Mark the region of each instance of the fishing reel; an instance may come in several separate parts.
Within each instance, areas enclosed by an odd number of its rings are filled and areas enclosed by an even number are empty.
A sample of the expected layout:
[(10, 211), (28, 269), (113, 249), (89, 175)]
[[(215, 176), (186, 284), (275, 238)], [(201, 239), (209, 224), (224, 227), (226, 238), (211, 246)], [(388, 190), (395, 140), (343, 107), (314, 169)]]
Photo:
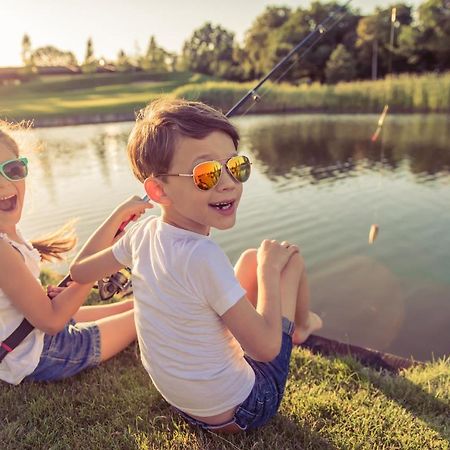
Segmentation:
[(105, 301), (111, 299), (115, 295), (121, 293), (122, 297), (132, 294), (131, 272), (129, 268), (125, 268), (124, 270), (115, 273), (98, 281), (97, 283), (97, 287), (101, 300)]

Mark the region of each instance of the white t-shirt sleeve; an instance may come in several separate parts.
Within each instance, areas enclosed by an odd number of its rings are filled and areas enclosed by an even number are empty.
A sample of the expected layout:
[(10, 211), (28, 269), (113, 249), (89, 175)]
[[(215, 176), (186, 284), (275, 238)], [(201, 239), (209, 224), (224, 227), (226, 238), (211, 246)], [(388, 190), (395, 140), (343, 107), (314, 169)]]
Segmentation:
[(218, 245), (211, 241), (205, 240), (195, 248), (191, 255), (187, 266), (188, 270), (187, 276), (192, 288), (200, 298), (204, 299), (219, 316), (221, 316), (247, 293), (239, 283), (235, 276), (233, 268), (228, 258)]

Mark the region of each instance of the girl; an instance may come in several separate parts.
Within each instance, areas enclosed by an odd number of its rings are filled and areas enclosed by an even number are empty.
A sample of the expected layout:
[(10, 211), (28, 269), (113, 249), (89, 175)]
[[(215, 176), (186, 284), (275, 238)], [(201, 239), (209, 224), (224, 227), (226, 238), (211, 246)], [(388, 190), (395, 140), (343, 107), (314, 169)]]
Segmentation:
[[(133, 313), (133, 300), (127, 300), (113, 304), (81, 307), (93, 285), (72, 283), (66, 288), (49, 287), (46, 294), (39, 281), (39, 262), (59, 257), (74, 246), (75, 240), (67, 227), (33, 244), (24, 239), (17, 226), (21, 217), (26, 187), (25, 181), (28, 171), (26, 158), (19, 155), (19, 146), (12, 137), (13, 127), (4, 122), (0, 122), (0, 344), (15, 330), (24, 317), (36, 328), (11, 352), (0, 362), (0, 379), (9, 383), (18, 384), (24, 379), (37, 381), (56, 380), (71, 376), (88, 367), (95, 366), (111, 357), (129, 345), (136, 337)], [(141, 205), (126, 212), (138, 218), (143, 210)], [(116, 215), (123, 216), (125, 212), (119, 211)], [(114, 238), (112, 233), (111, 244)]]

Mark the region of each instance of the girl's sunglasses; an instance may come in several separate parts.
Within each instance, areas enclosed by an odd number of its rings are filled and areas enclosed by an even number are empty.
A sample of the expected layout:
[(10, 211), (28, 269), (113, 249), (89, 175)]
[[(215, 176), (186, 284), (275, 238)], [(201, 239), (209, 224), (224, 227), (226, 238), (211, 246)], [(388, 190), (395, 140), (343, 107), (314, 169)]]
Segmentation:
[(2, 163), (0, 163), (0, 172), (4, 177), (10, 181), (16, 181), (24, 179), (28, 175), (28, 170), (27, 166), (28, 162), (27, 158), (21, 157), (16, 159), (5, 161)]
[(228, 173), (238, 182), (245, 182), (249, 178), (251, 169), (251, 161), (245, 156), (241, 155), (237, 155), (230, 158), (223, 164), (218, 161), (207, 161), (197, 164), (194, 168), (192, 174), (182, 174), (184, 173), (173, 174), (167, 173), (154, 175), (155, 177), (162, 176), (173, 176), (192, 177), (195, 184), (200, 190), (209, 190), (213, 188), (218, 184), (222, 171), (222, 167), (225, 166)]

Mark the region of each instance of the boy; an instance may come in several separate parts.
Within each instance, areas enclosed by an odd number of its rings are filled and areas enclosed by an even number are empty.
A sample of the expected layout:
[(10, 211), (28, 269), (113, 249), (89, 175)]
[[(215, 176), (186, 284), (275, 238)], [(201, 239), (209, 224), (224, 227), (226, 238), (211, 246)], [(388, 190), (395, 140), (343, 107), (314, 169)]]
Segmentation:
[[(223, 114), (201, 103), (162, 98), (148, 106), (137, 121), (128, 141), (128, 154), (135, 176), (142, 182), (149, 197), (161, 206), (161, 217), (153, 216), (137, 223), (117, 242), (111, 246), (114, 228), (120, 224), (109, 219), (110, 231), (104, 225), (96, 231), (72, 264), (71, 275), (75, 281), (86, 282), (98, 279), (125, 266), (132, 267), (136, 323), (142, 362), (157, 389), (190, 423), (215, 431), (234, 431), (250, 429), (263, 425), (275, 414), (281, 401), (288, 372), (294, 322), (297, 328), (293, 343), (301, 343), (315, 330), (321, 327), (321, 319), (309, 310), (309, 296), (304, 265), (297, 246), (265, 239), (258, 249), (248, 250), (241, 255), (234, 270), (225, 254), (209, 237), (210, 228), (227, 229), (234, 225), (243, 184), (250, 175), (251, 162), (237, 153), (239, 136), (235, 128)], [(118, 207), (124, 220), (141, 200), (134, 198)]]

